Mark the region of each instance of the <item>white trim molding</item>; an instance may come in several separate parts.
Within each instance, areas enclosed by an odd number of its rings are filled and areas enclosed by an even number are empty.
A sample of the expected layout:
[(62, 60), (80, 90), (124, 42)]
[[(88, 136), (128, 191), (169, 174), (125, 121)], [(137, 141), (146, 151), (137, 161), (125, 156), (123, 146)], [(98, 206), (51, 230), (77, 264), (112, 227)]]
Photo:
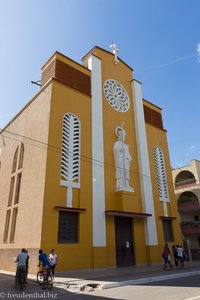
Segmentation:
[(79, 118), (75, 114), (71, 113), (66, 113), (63, 118), (62, 146), (61, 161), (61, 176), (60, 185), (67, 187), (66, 203), (66, 207), (72, 207), (73, 193), (72, 188), (80, 188), (80, 149), (81, 127)]
[(165, 166), (164, 155), (163, 151), (159, 146), (155, 146), (154, 149), (154, 157), (156, 172), (158, 189), (159, 197), (160, 201), (163, 202), (163, 208), (164, 216), (168, 216), (167, 204), (165, 203), (170, 202), (169, 196), (167, 179)]
[(106, 237), (105, 202), (105, 184), (104, 177), (105, 179), (104, 168), (104, 150), (103, 127), (103, 118), (102, 95), (102, 81), (101, 60), (96, 57), (92, 55), (89, 59), (88, 64), (91, 69), (92, 105), (92, 169), (92, 174), (93, 178), (92, 183), (92, 194), (93, 222), (93, 247), (106, 247)]
[(151, 177), (149, 159), (147, 143), (146, 130), (145, 125), (143, 104), (142, 95), (142, 90), (141, 83), (135, 80), (132, 81), (133, 102), (135, 121), (136, 134), (138, 155), (139, 163), (139, 168), (141, 188), (143, 208), (144, 212), (152, 214), (152, 216), (148, 218), (145, 223), (145, 231), (146, 245), (158, 245), (158, 240), (156, 224), (155, 215), (154, 202), (153, 198)]

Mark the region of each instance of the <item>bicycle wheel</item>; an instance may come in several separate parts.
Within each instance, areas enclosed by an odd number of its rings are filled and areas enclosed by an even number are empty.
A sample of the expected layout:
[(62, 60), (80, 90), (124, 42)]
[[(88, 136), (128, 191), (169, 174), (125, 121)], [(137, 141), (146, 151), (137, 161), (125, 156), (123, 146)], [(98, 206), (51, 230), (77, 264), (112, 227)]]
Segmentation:
[(37, 274), (37, 283), (38, 281), (39, 285), (43, 286), (41, 285), (44, 285), (44, 275), (42, 271), (39, 271)]
[(184, 262), (182, 262), (184, 261), (180, 262), (180, 269), (183, 269), (184, 267)]
[(16, 282), (16, 287), (18, 290), (22, 290), (25, 286), (24, 275), (21, 271), (18, 275)]
[(15, 288), (19, 290), (20, 288), (20, 279), (18, 275), (15, 280)]
[(48, 290), (51, 290), (53, 286), (53, 280), (52, 275), (48, 275), (47, 281), (46, 284)]

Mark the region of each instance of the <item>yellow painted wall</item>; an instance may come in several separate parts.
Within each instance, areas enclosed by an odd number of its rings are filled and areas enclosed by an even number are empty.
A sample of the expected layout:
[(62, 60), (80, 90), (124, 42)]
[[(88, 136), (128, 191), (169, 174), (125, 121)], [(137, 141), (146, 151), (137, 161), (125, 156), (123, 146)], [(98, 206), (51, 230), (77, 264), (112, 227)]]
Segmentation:
[(134, 249), (135, 263), (138, 264), (143, 264), (147, 263), (147, 257), (146, 248), (145, 243), (146, 245), (145, 238), (144, 224), (145, 220), (142, 218), (134, 218), (133, 222), (134, 238), (135, 243), (134, 244)]
[(116, 266), (116, 259), (115, 242), (115, 230), (114, 217), (112, 216), (106, 216), (106, 229), (107, 237), (109, 234), (109, 238), (107, 240), (107, 265), (110, 267)]
[[(132, 69), (125, 64), (121, 60), (117, 66), (113, 62), (113, 54), (97, 49), (95, 55), (101, 58), (102, 66), (102, 89), (105, 81), (108, 79), (113, 79), (119, 82), (125, 89), (129, 95), (130, 103), (130, 107), (127, 112), (121, 113), (113, 109), (109, 104), (104, 96), (104, 92), (102, 91), (103, 95), (103, 115), (104, 137), (105, 186), (106, 200), (106, 210), (117, 210), (137, 212), (143, 212), (141, 197), (139, 171), (137, 150), (134, 114), (132, 89), (131, 85), (132, 75)], [(129, 144), (129, 148), (132, 158), (130, 173), (130, 186), (134, 188), (134, 193), (126, 192), (115, 192), (116, 181), (115, 180), (115, 169), (113, 153), (113, 147), (117, 138), (115, 134), (115, 128), (120, 125), (124, 121), (124, 128), (126, 132), (126, 138), (125, 143)], [(135, 254), (136, 264), (146, 262), (146, 258), (145, 241), (143, 237), (141, 240), (141, 233), (144, 238), (144, 220), (140, 220), (134, 219), (134, 228), (133, 235), (135, 250)], [(109, 218), (109, 222), (107, 225), (107, 233), (108, 255), (109, 265), (116, 264), (115, 244), (114, 218)], [(106, 220), (108, 221), (108, 216)]]
[(181, 236), (180, 231), (179, 220), (176, 203), (173, 185), (171, 166), (170, 161), (168, 148), (166, 131), (160, 129), (148, 124), (146, 124), (147, 139), (148, 143), (148, 148), (150, 161), (150, 165), (152, 180), (153, 194), (155, 211), (157, 227), (158, 237), (160, 252), (162, 252), (165, 243), (163, 234), (162, 221), (159, 216), (164, 216), (163, 207), (163, 203), (159, 199), (155, 166), (153, 149), (154, 151), (154, 146), (159, 146), (162, 150), (164, 154), (165, 165), (168, 185), (169, 197), (170, 201), (167, 205), (168, 211), (168, 216), (177, 218), (172, 221), (173, 232), (174, 238), (174, 242), (168, 243), (170, 248), (173, 244), (177, 244), (181, 243)]
[[(49, 142), (50, 146), (48, 150), (47, 166), (44, 209), (43, 221), (42, 238), (41, 246), (48, 252), (50, 248), (54, 248), (59, 257), (58, 270), (75, 269), (83, 269), (92, 268), (92, 224), (91, 216), (92, 210), (91, 195), (92, 191), (91, 158), (92, 157), (91, 150), (91, 97), (53, 81), (52, 84), (52, 92), (50, 121)], [(64, 113), (72, 112), (80, 119), (81, 125), (81, 149), (80, 172), (80, 190), (73, 188), (73, 203), (71, 207), (87, 209), (79, 214), (79, 244), (57, 244), (58, 230), (58, 220), (59, 212), (54, 209), (55, 206), (59, 206), (66, 207), (66, 196), (67, 188), (60, 186), (61, 151), (62, 141), (62, 130)]]
[[(138, 172), (138, 162), (135, 131), (134, 124), (134, 120), (133, 107), (131, 86), (132, 74), (132, 70), (125, 65), (121, 62), (117, 65), (114, 64), (112, 60), (113, 59), (113, 55), (100, 50), (95, 54), (102, 59), (102, 86), (107, 79), (113, 79), (118, 81), (126, 90), (129, 96), (130, 100), (130, 107), (128, 111), (123, 113), (120, 113), (112, 108), (107, 101), (103, 94), (103, 115), (104, 137), (104, 150), (105, 172), (106, 198), (106, 209), (110, 209), (115, 207), (115, 201), (116, 197), (115, 188), (115, 170), (113, 154), (113, 147), (114, 143), (117, 139), (115, 132), (115, 128), (120, 125), (124, 121), (124, 128), (126, 131), (126, 138), (125, 142), (129, 145), (129, 149), (132, 156), (132, 160), (130, 172), (131, 176), (130, 182), (130, 186), (134, 188), (133, 200), (135, 196), (140, 197), (140, 186)], [(132, 201), (132, 210), (141, 210), (141, 201)]]

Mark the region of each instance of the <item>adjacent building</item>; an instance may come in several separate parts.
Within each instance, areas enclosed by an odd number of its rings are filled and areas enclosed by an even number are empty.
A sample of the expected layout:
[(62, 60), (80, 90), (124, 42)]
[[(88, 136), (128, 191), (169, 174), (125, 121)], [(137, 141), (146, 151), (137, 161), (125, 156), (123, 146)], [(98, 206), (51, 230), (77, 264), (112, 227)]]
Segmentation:
[(172, 170), (174, 184), (175, 188), (175, 192), (177, 201), (178, 210), (180, 217), (180, 221), (182, 236), (184, 242), (184, 246), (187, 253), (190, 259), (195, 260), (200, 260), (200, 161), (196, 160), (191, 160), (189, 164), (186, 166)]
[(180, 229), (172, 178), (166, 131), (163, 126), (161, 108), (142, 98), (142, 84), (133, 77), (133, 69), (117, 56), (118, 49), (112, 44), (113, 53), (96, 46), (84, 56), (80, 64), (58, 52), (54, 53), (43, 66), (41, 70), (41, 89), (32, 99), (5, 127), (0, 134), (0, 146), (1, 150), (0, 163), (0, 257), (1, 269), (15, 270), (13, 259), (23, 246), (29, 250), (31, 272), (36, 272), (38, 251), (41, 247), (47, 254), (50, 248), (54, 248), (59, 258), (58, 270), (91, 269), (126, 266), (162, 262), (161, 254), (165, 242), (172, 244), (181, 242)]

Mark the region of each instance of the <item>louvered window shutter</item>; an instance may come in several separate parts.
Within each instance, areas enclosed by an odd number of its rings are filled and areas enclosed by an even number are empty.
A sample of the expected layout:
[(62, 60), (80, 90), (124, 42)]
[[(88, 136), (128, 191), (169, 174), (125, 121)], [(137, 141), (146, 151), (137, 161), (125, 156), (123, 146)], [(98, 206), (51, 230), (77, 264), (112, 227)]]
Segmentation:
[(78, 118), (78, 117), (71, 113), (67, 113), (64, 117), (63, 122), (63, 128), (62, 145), (61, 168), (61, 179), (62, 183), (66, 186), (70, 186), (75, 188), (79, 188), (80, 186), (80, 122)]
[(168, 190), (167, 180), (165, 168), (164, 157), (163, 151), (157, 146), (155, 147), (154, 148), (154, 156), (156, 172), (157, 177), (157, 181), (158, 187), (159, 197), (161, 201), (169, 201), (169, 197)]

